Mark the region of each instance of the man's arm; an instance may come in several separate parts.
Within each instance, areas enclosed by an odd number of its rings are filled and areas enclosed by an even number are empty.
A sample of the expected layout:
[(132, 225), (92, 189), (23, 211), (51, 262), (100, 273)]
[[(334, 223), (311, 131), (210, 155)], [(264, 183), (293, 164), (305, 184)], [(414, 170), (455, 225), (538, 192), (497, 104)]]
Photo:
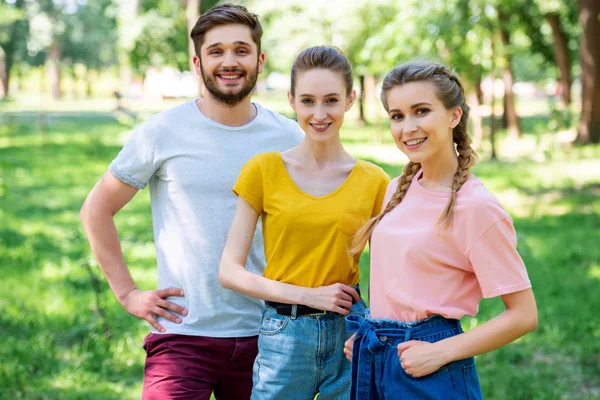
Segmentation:
[(161, 316), (175, 323), (180, 323), (181, 319), (167, 310), (186, 316), (188, 310), (164, 299), (170, 296), (184, 296), (183, 290), (178, 288), (170, 288), (152, 291), (141, 291), (137, 288), (125, 263), (113, 218), (115, 214), (131, 200), (138, 190), (126, 184), (107, 172), (90, 192), (81, 209), (80, 216), (91, 247), (100, 267), (117, 299), (131, 315), (145, 320), (161, 333), (166, 331), (156, 320), (156, 316)]

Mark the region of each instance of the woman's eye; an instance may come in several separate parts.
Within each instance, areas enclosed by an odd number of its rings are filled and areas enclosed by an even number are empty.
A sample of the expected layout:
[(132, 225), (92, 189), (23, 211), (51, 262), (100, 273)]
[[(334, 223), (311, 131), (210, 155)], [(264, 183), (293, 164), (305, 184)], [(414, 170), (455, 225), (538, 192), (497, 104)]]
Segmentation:
[(250, 53), (248, 51), (244, 49), (241, 49), (237, 52), (242, 54), (246, 54)]
[(339, 100), (335, 98), (331, 98), (326, 101), (328, 103), (337, 103), (338, 101)]
[(300, 101), (302, 102), (300, 103), (305, 104), (312, 104), (312, 100), (310, 99), (304, 99)]
[(401, 120), (403, 117), (403, 115), (401, 114), (392, 114), (390, 117), (391, 120)]
[(429, 112), (430, 110), (426, 108), (420, 108), (416, 110), (416, 114), (419, 115), (423, 115)]

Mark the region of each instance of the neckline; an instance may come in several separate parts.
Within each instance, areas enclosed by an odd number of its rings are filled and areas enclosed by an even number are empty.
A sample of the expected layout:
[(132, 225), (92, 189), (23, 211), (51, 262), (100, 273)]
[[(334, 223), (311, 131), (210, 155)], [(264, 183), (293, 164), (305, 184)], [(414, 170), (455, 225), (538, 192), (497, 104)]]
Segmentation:
[(276, 155), (281, 168), (283, 169), (283, 174), (285, 178), (294, 188), (297, 192), (304, 196), (313, 200), (323, 200), (333, 196), (341, 191), (350, 182), (353, 177), (357, 172), (359, 164), (362, 160), (357, 159), (352, 169), (344, 181), (335, 189), (329, 193), (322, 196), (315, 196), (308, 193), (299, 188), (290, 175), (287, 169), (281, 153), (282, 152), (276, 152)]
[(250, 128), (256, 125), (261, 117), (262, 112), (261, 108), (262, 108), (259, 104), (252, 102), (256, 110), (256, 115), (251, 121), (244, 125), (238, 126), (230, 126), (222, 124), (213, 120), (202, 113), (197, 104), (198, 97), (190, 100), (190, 105), (194, 108), (196, 112), (204, 122), (215, 127), (222, 130), (233, 131), (242, 131)]
[[(420, 179), (424, 173), (422, 168), (415, 176), (412, 181), (411, 187), (414, 187), (421, 192), (428, 195), (432, 196), (450, 198), (451, 196), (451, 191), (447, 192), (437, 191), (430, 189), (426, 187), (421, 184)], [(462, 187), (463, 189), (466, 185), (470, 185), (470, 181), (479, 181), (479, 178), (476, 177), (472, 179), (468, 179), (463, 185)], [(461, 193), (460, 189), (457, 193), (457, 197)]]

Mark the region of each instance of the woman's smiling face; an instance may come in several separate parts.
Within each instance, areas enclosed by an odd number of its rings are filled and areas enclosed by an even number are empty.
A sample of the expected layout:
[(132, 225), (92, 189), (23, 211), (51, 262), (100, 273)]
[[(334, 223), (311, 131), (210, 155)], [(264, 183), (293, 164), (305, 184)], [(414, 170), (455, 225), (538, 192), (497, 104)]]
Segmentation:
[(388, 93), (387, 98), (388, 112), (390, 120), (390, 127), (392, 135), (398, 148), (414, 163), (423, 163), (446, 151), (453, 150), (453, 144), (452, 129), (458, 124), (463, 111), (459, 108), (448, 110), (437, 96), (435, 84), (423, 81), (421, 82), (412, 82), (393, 87)]
[(312, 69), (307, 71), (300, 72), (296, 81), (295, 96), (288, 95), (290, 103), (297, 115), (298, 123), (302, 129), (311, 140), (320, 141), (328, 140), (338, 135), (344, 120), (344, 116), (354, 102), (355, 93), (353, 92), (348, 96), (342, 74), (325, 69)]

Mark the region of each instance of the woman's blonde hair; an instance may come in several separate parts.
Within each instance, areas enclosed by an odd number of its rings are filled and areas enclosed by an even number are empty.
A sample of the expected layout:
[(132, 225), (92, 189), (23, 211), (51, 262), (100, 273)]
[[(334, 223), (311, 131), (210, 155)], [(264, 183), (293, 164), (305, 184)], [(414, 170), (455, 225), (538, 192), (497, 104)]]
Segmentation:
[[(448, 204), (437, 222), (443, 230), (447, 229), (451, 223), (456, 199), (456, 194), (467, 180), (469, 175), (469, 169), (477, 163), (477, 155), (471, 146), (471, 140), (467, 132), (467, 124), (469, 113), (469, 108), (465, 101), (464, 90), (457, 75), (441, 64), (425, 62), (411, 62), (397, 67), (386, 76), (382, 86), (381, 99), (385, 110), (389, 111), (387, 100), (388, 94), (392, 88), (411, 82), (430, 82), (434, 84), (437, 96), (447, 110), (458, 107), (462, 108), (462, 117), (458, 124), (453, 130), (453, 141), (456, 145), (456, 150), (458, 154), (458, 166), (454, 175), (451, 194)], [(408, 162), (403, 169), (403, 173), (398, 179), (398, 184), (396, 190), (388, 203), (379, 215), (371, 219), (361, 228), (356, 233), (350, 248), (350, 254), (357, 254), (361, 252), (370, 238), (374, 229), (384, 216), (402, 202), (414, 177), (422, 167), (419, 163)]]

